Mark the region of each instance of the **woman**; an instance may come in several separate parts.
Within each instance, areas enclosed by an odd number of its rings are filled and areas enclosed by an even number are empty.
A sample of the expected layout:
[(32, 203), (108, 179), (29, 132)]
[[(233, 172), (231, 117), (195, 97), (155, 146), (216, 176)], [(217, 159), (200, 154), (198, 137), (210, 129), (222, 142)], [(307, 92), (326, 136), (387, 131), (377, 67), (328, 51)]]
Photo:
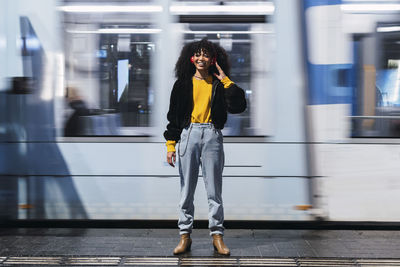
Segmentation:
[(223, 137), (221, 132), (227, 119), (227, 112), (234, 113), (242, 113), (246, 108), (245, 92), (228, 78), (229, 70), (228, 58), (225, 50), (218, 45), (212, 43), (206, 39), (189, 43), (183, 47), (175, 68), (176, 80), (171, 93), (170, 106), (167, 116), (169, 123), (164, 135), (167, 141), (167, 161), (173, 168), (176, 161), (176, 153), (175, 146), (178, 141), (179, 172), (180, 176), (181, 194), (179, 205), (179, 219), (178, 224), (181, 238), (179, 244), (174, 250), (175, 255), (189, 251), (192, 243), (190, 236), (193, 227), (194, 209), (193, 200), (198, 178), (199, 166), (201, 166), (209, 204), (209, 226), (215, 251), (223, 255), (229, 255), (230, 251), (225, 245), (222, 238), (224, 231), (223, 223), (224, 219), (222, 196), (222, 173), (224, 165)]

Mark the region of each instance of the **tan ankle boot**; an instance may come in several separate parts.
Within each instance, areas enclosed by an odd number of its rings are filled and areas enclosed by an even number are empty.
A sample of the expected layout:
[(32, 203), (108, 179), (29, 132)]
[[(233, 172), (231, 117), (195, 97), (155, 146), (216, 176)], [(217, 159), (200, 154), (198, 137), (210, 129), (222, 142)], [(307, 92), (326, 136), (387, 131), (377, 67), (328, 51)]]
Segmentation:
[(190, 251), (191, 247), (192, 239), (191, 241), (190, 234), (182, 234), (181, 237), (180, 241), (176, 248), (174, 249), (173, 254), (175, 255), (187, 252), (188, 251)]
[(213, 244), (214, 248), (219, 254), (224, 255), (230, 255), (230, 251), (228, 247), (224, 244), (223, 240), (222, 235), (218, 234), (214, 234), (213, 236), (212, 234), (213, 240)]

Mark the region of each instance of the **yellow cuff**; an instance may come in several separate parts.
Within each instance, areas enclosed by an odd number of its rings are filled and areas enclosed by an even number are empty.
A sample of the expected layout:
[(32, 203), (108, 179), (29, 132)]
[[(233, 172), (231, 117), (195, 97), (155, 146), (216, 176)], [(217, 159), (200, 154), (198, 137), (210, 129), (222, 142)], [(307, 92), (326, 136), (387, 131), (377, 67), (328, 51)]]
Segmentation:
[(228, 88), (235, 83), (231, 81), (228, 77), (229, 76), (225, 76), (221, 81), (223, 83), (224, 87), (224, 88)]
[(176, 142), (177, 141), (172, 140), (168, 140), (166, 143), (167, 148), (167, 152), (176, 152), (175, 148)]

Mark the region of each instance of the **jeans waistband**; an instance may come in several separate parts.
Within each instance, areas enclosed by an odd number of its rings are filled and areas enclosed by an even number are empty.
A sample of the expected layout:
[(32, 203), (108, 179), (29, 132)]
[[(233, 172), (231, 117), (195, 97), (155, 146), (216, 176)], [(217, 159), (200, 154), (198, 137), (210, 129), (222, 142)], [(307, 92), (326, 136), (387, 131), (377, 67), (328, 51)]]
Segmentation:
[(211, 128), (215, 126), (211, 123), (191, 123), (190, 127), (196, 127), (207, 128)]

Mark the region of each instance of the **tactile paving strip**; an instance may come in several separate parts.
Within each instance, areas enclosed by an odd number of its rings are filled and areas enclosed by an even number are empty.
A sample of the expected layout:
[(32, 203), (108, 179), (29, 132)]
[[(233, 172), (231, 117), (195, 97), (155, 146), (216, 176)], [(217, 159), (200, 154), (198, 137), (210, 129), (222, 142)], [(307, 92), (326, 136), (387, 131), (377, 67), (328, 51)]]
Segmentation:
[(357, 266), (366, 267), (389, 267), (395, 267), (393, 266), (399, 267), (400, 265), (400, 259), (358, 259), (357, 258), (356, 263), (359, 265)]
[(295, 259), (275, 258), (240, 258), (239, 261), (240, 266), (267, 266), (288, 267), (295, 267), (299, 266), (296, 263)]
[(62, 263), (62, 257), (9, 257), (7, 258), (2, 263), (2, 265), (6, 264), (7, 265), (18, 265), (16, 266), (23, 265), (61, 265)]
[(94, 265), (98, 266), (107, 265), (105, 266), (112, 265), (119, 265), (121, 261), (121, 257), (71, 257), (65, 259), (64, 262), (65, 265)]
[(349, 266), (358, 266), (355, 260), (349, 259), (298, 259), (297, 262), (299, 267), (325, 267), (336, 266), (340, 267)]
[(56, 266), (144, 266), (270, 266), (293, 267), (342, 267), (346, 266), (369, 267), (400, 267), (400, 259), (360, 259), (338, 258), (261, 258), (239, 257), (214, 258), (210, 257), (118, 257), (94, 256), (84, 256), (80, 257), (76, 256), (40, 257), (30, 257), (26, 256), (16, 257), (3, 257), (0, 257), (0, 266), (32, 266), (39, 265), (43, 266), (47, 265)]
[(173, 266), (177, 266), (179, 262), (179, 258), (170, 258), (164, 257), (166, 258), (158, 257), (129, 257), (125, 258), (123, 266), (124, 265), (134, 265), (138, 266), (145, 265), (164, 265), (168, 266), (172, 265)]
[(237, 266), (237, 259), (235, 258), (182, 258), (180, 264), (182, 266)]

